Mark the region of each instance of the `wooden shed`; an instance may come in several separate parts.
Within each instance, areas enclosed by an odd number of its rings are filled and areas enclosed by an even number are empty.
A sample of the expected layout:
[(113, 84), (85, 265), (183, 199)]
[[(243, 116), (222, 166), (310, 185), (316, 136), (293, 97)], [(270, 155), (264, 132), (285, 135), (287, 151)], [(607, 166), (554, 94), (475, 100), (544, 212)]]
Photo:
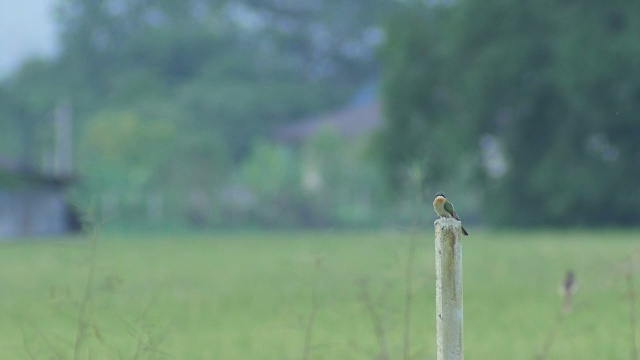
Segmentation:
[(66, 199), (66, 190), (74, 181), (73, 176), (57, 176), (44, 173), (19, 162), (0, 157), (0, 238), (32, 236), (57, 235), (79, 230), (79, 221)]

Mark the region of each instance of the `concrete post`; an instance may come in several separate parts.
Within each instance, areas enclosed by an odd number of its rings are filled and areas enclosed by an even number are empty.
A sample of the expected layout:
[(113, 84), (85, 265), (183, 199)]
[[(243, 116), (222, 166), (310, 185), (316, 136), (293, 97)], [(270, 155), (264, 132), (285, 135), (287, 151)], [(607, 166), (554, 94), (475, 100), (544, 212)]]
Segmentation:
[(437, 352), (437, 360), (464, 360), (463, 351), (463, 300), (462, 277), (462, 267), (461, 222), (451, 218), (442, 218), (435, 221), (436, 289)]

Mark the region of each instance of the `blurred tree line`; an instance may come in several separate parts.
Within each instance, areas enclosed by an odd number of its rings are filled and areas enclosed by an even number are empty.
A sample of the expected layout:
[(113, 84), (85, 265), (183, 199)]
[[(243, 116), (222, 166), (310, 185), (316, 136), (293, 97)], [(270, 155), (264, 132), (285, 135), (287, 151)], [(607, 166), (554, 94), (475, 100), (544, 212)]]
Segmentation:
[[(285, 1), (275, 0), (60, 0), (56, 13), (60, 31), (61, 53), (53, 60), (32, 60), (0, 85), (0, 152), (37, 164), (52, 147), (52, 113), (62, 103), (71, 104), (74, 112), (77, 168), (82, 177), (76, 196), (82, 207), (95, 201), (98, 212), (115, 223), (189, 223), (197, 225), (363, 225), (432, 217), (430, 207), (413, 206), (441, 190), (449, 193), (465, 219), (512, 226), (539, 226), (633, 224), (640, 222), (640, 45), (635, 38), (640, 29), (640, 4), (615, 0), (607, 3), (548, 0), (534, 2), (383, 0), (328, 2), (313, 0)], [(276, 126), (341, 105), (360, 87), (381, 72), (386, 125), (373, 139), (345, 140), (327, 128), (296, 148), (267, 140)], [(388, 188), (397, 195), (396, 206), (389, 206)]]
[(383, 51), (383, 90), (388, 123), (380, 138), (380, 153), (390, 182), (400, 189), (410, 169), (420, 167), (424, 186), (445, 189), (471, 189), (480, 196), (473, 205), (480, 217), (494, 224), (515, 226), (616, 225), (640, 223), (640, 44), (640, 4), (626, 1), (592, 2), (560, 0), (520, 1), (491, 0), (483, 1), (460, 0), (452, 2), (416, 2), (389, 21), (387, 39)]
[[(118, 214), (114, 221), (142, 221), (160, 211), (200, 224), (223, 223), (254, 216), (261, 222), (279, 222), (272, 208), (248, 216), (245, 211), (231, 219), (223, 218), (234, 211), (216, 204), (224, 199), (232, 210), (247, 202), (264, 201), (263, 207), (277, 200), (266, 198), (268, 193), (291, 189), (289, 174), (275, 174), (272, 180), (268, 174), (280, 169), (291, 172), (281, 161), (288, 161), (285, 149), (271, 149), (263, 140), (279, 125), (341, 105), (360, 86), (374, 77), (378, 69), (375, 47), (381, 40), (380, 19), (397, 4), (384, 0), (327, 3), (322, 1), (234, 0), (60, 0), (56, 9), (61, 47), (59, 56), (52, 61), (32, 60), (0, 85), (0, 104), (4, 110), (0, 116), (0, 153), (14, 155), (32, 163), (39, 163), (43, 153), (51, 149), (52, 113), (61, 102), (70, 102), (74, 113), (77, 167), (82, 177), (78, 198), (83, 206), (94, 200), (104, 214)], [(300, 218), (281, 221), (299, 224)], [(244, 199), (247, 191), (252, 199)]]

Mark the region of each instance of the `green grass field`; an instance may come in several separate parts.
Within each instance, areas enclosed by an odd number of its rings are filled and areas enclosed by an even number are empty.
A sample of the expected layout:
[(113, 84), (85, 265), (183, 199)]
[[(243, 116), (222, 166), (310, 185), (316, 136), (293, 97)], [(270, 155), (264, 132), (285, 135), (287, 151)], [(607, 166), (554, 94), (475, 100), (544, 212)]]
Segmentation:
[[(100, 235), (97, 247), (94, 278), (87, 298), (83, 302), (90, 260), (88, 241), (81, 239), (0, 243), (0, 359), (68, 359), (77, 350), (78, 359), (302, 359), (306, 348), (311, 359), (378, 359), (386, 352), (389, 359), (405, 359), (404, 349), (409, 348), (413, 359), (435, 359), (434, 248), (432, 232), (417, 234), (386, 231), (377, 232), (324, 232), (136, 235)], [(579, 285), (573, 310), (559, 325), (547, 359), (630, 359), (632, 348), (628, 288), (625, 275), (640, 246), (640, 231), (586, 231), (484, 232), (472, 229), (472, 235), (464, 240), (464, 330), (465, 352), (468, 359), (534, 359), (553, 330), (561, 303), (557, 288), (568, 268), (576, 272)], [(407, 265), (411, 243), (415, 241), (410, 324), (405, 321)], [(80, 344), (76, 341), (79, 329), (83, 331)], [(411, 330), (407, 347), (405, 330)], [(85, 321), (77, 322), (81, 312)]]

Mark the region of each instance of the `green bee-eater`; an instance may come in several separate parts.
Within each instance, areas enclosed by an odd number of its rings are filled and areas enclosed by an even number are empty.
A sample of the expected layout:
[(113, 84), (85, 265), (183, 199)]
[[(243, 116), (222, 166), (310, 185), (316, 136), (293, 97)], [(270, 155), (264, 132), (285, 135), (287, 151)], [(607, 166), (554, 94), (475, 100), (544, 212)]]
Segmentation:
[[(443, 192), (438, 192), (434, 201), (433, 202), (433, 206), (435, 211), (438, 216), (443, 217), (451, 217), (459, 221), (460, 220), (456, 212), (452, 203), (447, 200)], [(469, 234), (462, 226), (462, 232), (465, 236)]]

